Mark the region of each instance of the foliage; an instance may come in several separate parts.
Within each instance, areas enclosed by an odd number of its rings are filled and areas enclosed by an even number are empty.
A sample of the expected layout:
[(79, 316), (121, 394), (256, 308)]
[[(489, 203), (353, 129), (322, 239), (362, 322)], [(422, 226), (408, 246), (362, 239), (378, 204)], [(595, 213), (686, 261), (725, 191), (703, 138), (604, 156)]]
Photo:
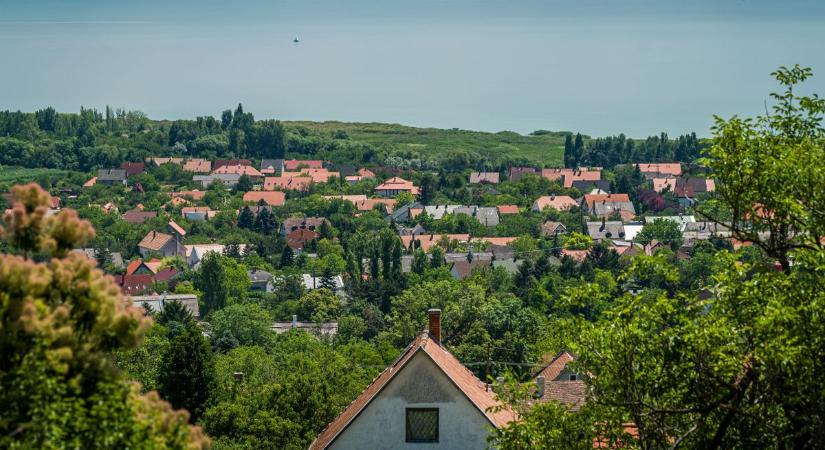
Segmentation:
[(651, 241), (656, 240), (670, 246), (674, 251), (681, 247), (683, 241), (682, 236), (681, 227), (679, 223), (675, 221), (667, 219), (661, 219), (653, 218), (653, 220), (648, 221), (633, 240), (643, 245), (648, 245)]
[(169, 347), (161, 359), (158, 372), (158, 392), (175, 406), (181, 408), (185, 408), (192, 414), (193, 420), (197, 420), (203, 412), (213, 385), (214, 370), (211, 350), (207, 341), (197, 324), (191, 322), (183, 325), (178, 331), (176, 335), (170, 337)]

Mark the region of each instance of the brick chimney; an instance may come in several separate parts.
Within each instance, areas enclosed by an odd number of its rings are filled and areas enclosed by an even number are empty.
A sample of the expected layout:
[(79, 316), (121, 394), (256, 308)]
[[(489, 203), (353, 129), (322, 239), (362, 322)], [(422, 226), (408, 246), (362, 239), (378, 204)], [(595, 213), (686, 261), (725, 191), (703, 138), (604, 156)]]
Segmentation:
[(429, 309), (428, 312), (429, 323), (428, 330), (430, 334), (435, 341), (440, 342), (441, 340), (441, 309)]

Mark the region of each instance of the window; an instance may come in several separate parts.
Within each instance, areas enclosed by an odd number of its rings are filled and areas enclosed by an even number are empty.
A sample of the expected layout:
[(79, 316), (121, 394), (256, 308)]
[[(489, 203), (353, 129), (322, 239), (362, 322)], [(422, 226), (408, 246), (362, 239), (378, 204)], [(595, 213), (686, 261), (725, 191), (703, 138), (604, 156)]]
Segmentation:
[(406, 408), (406, 442), (417, 443), (438, 442), (439, 428), (439, 417), (437, 408)]
[(569, 381), (576, 381), (577, 379), (577, 375), (575, 374), (570, 374), (569, 377)]

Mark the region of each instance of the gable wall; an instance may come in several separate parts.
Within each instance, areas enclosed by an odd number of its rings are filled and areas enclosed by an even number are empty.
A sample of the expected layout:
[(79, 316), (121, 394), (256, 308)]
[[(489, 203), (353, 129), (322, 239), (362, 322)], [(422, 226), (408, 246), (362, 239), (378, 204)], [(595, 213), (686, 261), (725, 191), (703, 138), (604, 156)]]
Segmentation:
[[(464, 396), (423, 351), (419, 351), (396, 377), (361, 413), (338, 437), (329, 448), (334, 449), (487, 449), (486, 439), (492, 426), (483, 414)], [(406, 407), (439, 407), (439, 443), (406, 443), (405, 412)]]

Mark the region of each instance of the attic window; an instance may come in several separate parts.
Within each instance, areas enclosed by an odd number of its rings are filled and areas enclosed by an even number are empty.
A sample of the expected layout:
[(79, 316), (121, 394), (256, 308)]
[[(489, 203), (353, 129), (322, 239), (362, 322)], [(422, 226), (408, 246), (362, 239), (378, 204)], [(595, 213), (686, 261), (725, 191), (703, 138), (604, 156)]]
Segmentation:
[(437, 443), (439, 431), (439, 417), (437, 408), (406, 408), (406, 442), (413, 443)]
[(577, 375), (575, 374), (570, 374), (568, 378), (568, 381), (576, 381), (577, 379)]

